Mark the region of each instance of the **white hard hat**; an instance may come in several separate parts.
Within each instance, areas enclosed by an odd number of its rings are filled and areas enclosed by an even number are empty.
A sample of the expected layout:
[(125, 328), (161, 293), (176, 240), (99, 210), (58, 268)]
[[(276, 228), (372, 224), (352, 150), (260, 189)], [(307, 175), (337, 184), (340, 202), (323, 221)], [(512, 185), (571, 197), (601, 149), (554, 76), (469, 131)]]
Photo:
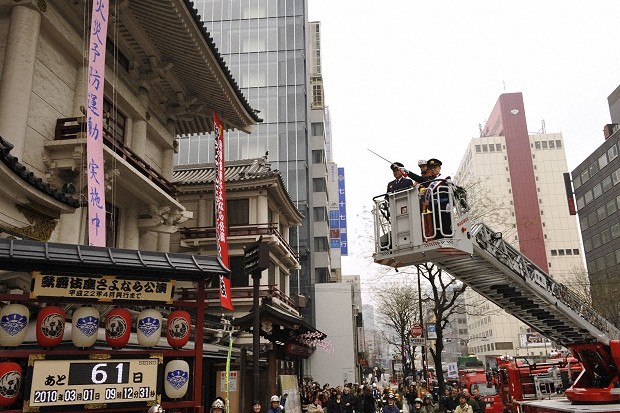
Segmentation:
[(163, 413), (164, 411), (161, 405), (157, 404), (154, 404), (148, 411), (148, 413)]
[(213, 402), (211, 406), (211, 410), (216, 409), (225, 409), (225, 402), (220, 398), (216, 398), (214, 402)]
[(418, 166), (426, 166), (427, 164), (427, 160), (419, 160), (418, 162)]
[(270, 400), (272, 402), (280, 402), (280, 399), (277, 395), (273, 395)]

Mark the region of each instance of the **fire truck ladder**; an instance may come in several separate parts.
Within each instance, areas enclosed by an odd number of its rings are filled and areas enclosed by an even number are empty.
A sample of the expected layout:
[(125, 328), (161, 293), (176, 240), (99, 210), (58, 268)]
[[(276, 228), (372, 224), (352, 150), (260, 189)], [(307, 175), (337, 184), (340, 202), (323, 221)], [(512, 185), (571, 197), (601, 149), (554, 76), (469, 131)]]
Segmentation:
[[(497, 233), (481, 222), (470, 227), (467, 213), (461, 209), (452, 189), (449, 194), (451, 208), (444, 212), (452, 214), (453, 236), (434, 240), (426, 240), (424, 225), (420, 220), (419, 196), (415, 189), (403, 193), (389, 194), (386, 199), (375, 197), (375, 229), (376, 243), (375, 262), (396, 267), (432, 262), (483, 296), (545, 336), (571, 349), (576, 357), (584, 366), (584, 371), (567, 395), (572, 401), (589, 401), (595, 393), (598, 401), (620, 401), (620, 380), (616, 366), (620, 366), (620, 331), (589, 306), (570, 289), (556, 281), (502, 238), (501, 233)], [(593, 387), (603, 392), (591, 392)], [(388, 216), (380, 208), (390, 211)], [(407, 244), (404, 240), (417, 240)], [(389, 235), (387, 245), (385, 235)]]

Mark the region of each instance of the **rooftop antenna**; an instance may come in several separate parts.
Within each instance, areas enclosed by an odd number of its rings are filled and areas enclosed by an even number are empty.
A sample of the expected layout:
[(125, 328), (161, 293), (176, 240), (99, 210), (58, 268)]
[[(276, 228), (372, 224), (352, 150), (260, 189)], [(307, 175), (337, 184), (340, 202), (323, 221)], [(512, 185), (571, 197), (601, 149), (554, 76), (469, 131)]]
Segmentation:
[(542, 121), (541, 119), (541, 128), (538, 132), (538, 134), (546, 134), (546, 126), (544, 118)]
[(484, 136), (483, 132), (483, 128), (482, 123), (480, 123), (478, 124), (479, 130), (479, 137), (483, 137)]
[(506, 84), (505, 80), (502, 81), (504, 93), (506, 90)]

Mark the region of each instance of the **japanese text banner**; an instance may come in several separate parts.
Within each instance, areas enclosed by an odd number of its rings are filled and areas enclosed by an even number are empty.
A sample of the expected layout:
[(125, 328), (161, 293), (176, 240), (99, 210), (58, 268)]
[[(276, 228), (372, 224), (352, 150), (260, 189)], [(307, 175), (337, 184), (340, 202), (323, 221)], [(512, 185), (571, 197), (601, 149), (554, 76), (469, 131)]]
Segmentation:
[[(218, 256), (226, 268), (230, 267), (229, 261), (228, 244), (228, 230), (226, 204), (226, 196), (224, 166), (224, 127), (218, 115), (214, 112), (215, 150), (215, 165), (216, 169), (215, 180), (215, 200), (216, 222), (216, 236)], [(222, 273), (219, 277), (219, 288), (220, 302), (222, 307), (230, 310), (234, 309), (232, 302), (231, 292), (230, 288), (231, 284), (229, 276)]]
[(105, 79), (105, 59), (109, 0), (93, 0), (92, 15), (90, 32), (88, 66), (87, 125), (87, 155), (88, 177), (88, 233), (89, 245), (102, 247), (106, 246), (106, 222), (103, 147), (103, 94)]

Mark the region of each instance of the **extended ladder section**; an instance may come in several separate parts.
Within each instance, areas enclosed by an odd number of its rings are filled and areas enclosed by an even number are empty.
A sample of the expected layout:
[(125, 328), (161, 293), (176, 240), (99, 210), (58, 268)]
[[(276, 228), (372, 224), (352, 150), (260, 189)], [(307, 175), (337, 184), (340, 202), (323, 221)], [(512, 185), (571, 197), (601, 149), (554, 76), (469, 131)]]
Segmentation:
[[(547, 337), (571, 349), (584, 367), (582, 387), (587, 388), (592, 386), (608, 388), (606, 401), (619, 400), (620, 396), (609, 390), (620, 385), (616, 366), (620, 366), (620, 331), (590, 307), (567, 287), (557, 282), (513, 247), (502, 239), (501, 233), (496, 233), (483, 224), (470, 225), (465, 201), (456, 197), (454, 187), (447, 181), (445, 194), (431, 193), (420, 194), (415, 189), (375, 198), (375, 262), (397, 268), (410, 265), (432, 262), (480, 294)], [(589, 396), (567, 392), (567, 396), (579, 401), (587, 401)], [(447, 205), (442, 206), (438, 198), (448, 196)], [(449, 219), (442, 219), (441, 214), (450, 214)], [(450, 222), (449, 234), (446, 230), (446, 222)], [(430, 208), (429, 214), (424, 208)]]

